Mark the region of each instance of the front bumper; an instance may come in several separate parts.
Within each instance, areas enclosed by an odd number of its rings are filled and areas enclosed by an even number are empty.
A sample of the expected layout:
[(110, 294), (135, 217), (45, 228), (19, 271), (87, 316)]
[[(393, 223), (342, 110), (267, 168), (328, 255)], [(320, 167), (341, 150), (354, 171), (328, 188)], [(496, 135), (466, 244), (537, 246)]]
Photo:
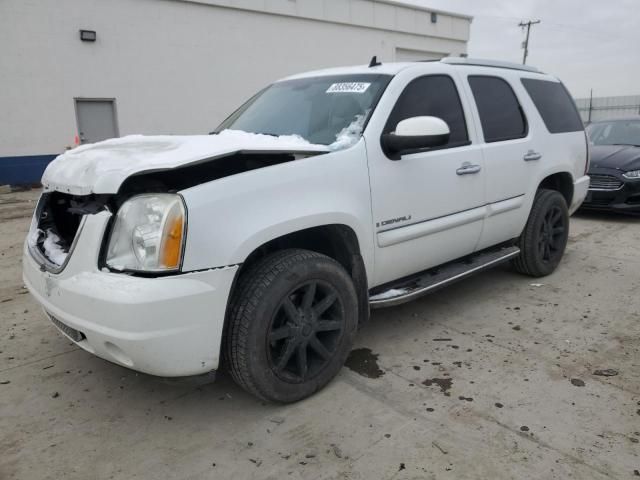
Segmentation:
[[(164, 377), (179, 377), (203, 374), (218, 368), (227, 299), (238, 267), (234, 266), (184, 274), (153, 278), (144, 278), (97, 270), (97, 249), (107, 221), (106, 214), (89, 215), (68, 263), (61, 273), (45, 272), (34, 259), (25, 243), (23, 255), (23, 278), (27, 288), (62, 332), (83, 349), (102, 358), (137, 371)], [(72, 329), (64, 329), (59, 323)], [(77, 336), (73, 330), (83, 334)]]
[(582, 205), (582, 209), (597, 210), (609, 210), (632, 213), (640, 213), (640, 181), (636, 180), (629, 180), (623, 177), (618, 170), (599, 170), (597, 173), (610, 175), (618, 178), (623, 183), (621, 188), (614, 190), (596, 190), (590, 189)]

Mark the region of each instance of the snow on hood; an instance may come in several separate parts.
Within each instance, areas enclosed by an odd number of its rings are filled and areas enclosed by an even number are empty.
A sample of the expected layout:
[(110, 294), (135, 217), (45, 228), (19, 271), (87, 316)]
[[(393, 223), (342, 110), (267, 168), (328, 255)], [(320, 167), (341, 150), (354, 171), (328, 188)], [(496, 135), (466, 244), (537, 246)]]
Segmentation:
[(153, 136), (133, 135), (81, 146), (68, 151), (54, 159), (45, 170), (41, 181), (46, 192), (54, 190), (80, 195), (86, 195), (92, 193), (116, 193), (124, 180), (135, 173), (173, 168), (206, 159), (228, 155), (240, 151), (278, 152), (283, 151), (306, 152), (326, 152), (336, 149), (331, 146), (311, 144), (300, 136), (294, 135), (277, 137), (234, 130), (225, 130), (215, 135), (177, 136)]

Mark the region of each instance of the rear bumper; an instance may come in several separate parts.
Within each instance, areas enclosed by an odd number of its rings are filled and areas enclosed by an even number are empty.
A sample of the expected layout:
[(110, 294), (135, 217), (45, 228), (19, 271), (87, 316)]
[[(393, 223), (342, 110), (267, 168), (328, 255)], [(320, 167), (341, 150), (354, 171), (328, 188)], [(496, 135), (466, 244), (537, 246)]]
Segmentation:
[(581, 177), (574, 182), (574, 193), (572, 201), (569, 207), (569, 213), (572, 214), (579, 208), (584, 201), (588, 193), (589, 184), (590, 178), (586, 176)]
[(164, 377), (179, 377), (203, 374), (218, 369), (223, 327), (228, 297), (238, 266), (213, 269), (201, 272), (154, 278), (144, 278), (100, 271), (95, 266), (90, 270), (77, 270), (73, 264), (74, 258), (86, 257), (87, 249), (95, 250), (95, 244), (86, 244), (102, 229), (98, 219), (88, 222), (69, 264), (60, 274), (43, 271), (25, 246), (23, 254), (23, 277), (26, 286), (48, 315), (64, 325), (83, 334), (77, 336), (71, 331), (54, 322), (63, 333), (83, 349), (102, 358), (137, 371)]

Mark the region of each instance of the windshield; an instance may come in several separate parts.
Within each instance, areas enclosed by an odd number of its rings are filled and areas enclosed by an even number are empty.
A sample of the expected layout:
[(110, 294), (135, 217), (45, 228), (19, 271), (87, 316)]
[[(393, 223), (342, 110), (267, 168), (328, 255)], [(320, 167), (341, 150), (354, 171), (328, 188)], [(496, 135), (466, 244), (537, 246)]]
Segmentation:
[(369, 118), (391, 77), (387, 75), (365, 74), (352, 75), (328, 76), (292, 80), (275, 83), (253, 97), (229, 117), (216, 129), (215, 134), (227, 129), (278, 136), (287, 135), (297, 135), (314, 144), (327, 145), (334, 149), (345, 148), (357, 142)]
[(587, 131), (592, 142), (596, 145), (629, 145), (640, 146), (640, 120), (620, 120), (616, 121), (593, 123), (587, 127)]

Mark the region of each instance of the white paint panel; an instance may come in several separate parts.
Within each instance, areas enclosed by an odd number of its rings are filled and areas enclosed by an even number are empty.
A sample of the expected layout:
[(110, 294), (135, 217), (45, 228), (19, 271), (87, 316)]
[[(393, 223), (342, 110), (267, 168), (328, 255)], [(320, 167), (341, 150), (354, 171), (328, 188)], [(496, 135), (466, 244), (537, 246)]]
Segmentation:
[[(189, 229), (183, 265), (188, 271), (243, 262), (254, 249), (273, 239), (292, 232), (319, 225), (340, 224), (350, 227), (356, 234), (369, 279), (373, 279), (373, 246), (374, 238), (369, 197), (370, 193), (367, 172), (367, 161), (365, 143), (361, 141), (350, 149), (294, 161), (230, 176), (181, 191), (189, 213)], [(244, 212), (232, 219), (229, 212)], [(273, 192), (288, 192), (279, 196)]]
[(453, 215), (450, 215), (429, 221), (423, 222), (405, 227), (399, 227), (392, 230), (381, 232), (377, 234), (378, 246), (382, 247), (386, 247), (398, 244), (407, 241), (416, 239), (424, 236), (431, 235), (453, 228), (482, 220), (485, 216), (487, 211), (486, 207), (480, 207)]

